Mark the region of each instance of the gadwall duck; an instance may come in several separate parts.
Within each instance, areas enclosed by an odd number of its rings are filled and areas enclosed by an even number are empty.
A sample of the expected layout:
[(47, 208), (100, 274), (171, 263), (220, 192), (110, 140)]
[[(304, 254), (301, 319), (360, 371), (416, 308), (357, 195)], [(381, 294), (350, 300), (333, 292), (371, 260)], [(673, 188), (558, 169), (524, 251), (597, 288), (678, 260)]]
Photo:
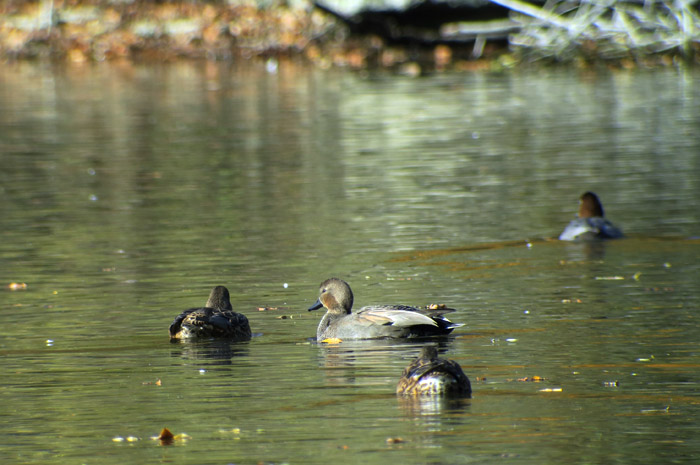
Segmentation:
[(233, 340), (247, 340), (251, 338), (251, 332), (248, 320), (244, 315), (233, 311), (228, 290), (225, 286), (216, 286), (212, 290), (206, 303), (205, 307), (187, 309), (175, 318), (169, 329), (171, 339), (208, 338), (225, 338)]
[(622, 231), (616, 227), (608, 220), (604, 217), (604, 213), (602, 205), (597, 195), (591, 192), (585, 192), (580, 198), (578, 217), (570, 222), (559, 237), (559, 240), (568, 241), (580, 240), (609, 239), (619, 238), (623, 236)]
[(404, 396), (434, 396), (457, 397), (471, 397), (471, 383), (457, 362), (438, 358), (437, 349), (433, 346), (425, 346), (420, 354), (403, 372), (396, 388), (396, 394)]
[(441, 315), (455, 311), (449, 308), (423, 309), (399, 305), (377, 305), (364, 307), (355, 313), (351, 313), (354, 298), (350, 287), (345, 281), (335, 278), (331, 278), (320, 284), (320, 295), (316, 303), (310, 307), (309, 311), (324, 307), (328, 310), (321, 320), (317, 330), (317, 341), (322, 341), (328, 339), (364, 339), (417, 337), (447, 335), (455, 328), (463, 325), (453, 323)]

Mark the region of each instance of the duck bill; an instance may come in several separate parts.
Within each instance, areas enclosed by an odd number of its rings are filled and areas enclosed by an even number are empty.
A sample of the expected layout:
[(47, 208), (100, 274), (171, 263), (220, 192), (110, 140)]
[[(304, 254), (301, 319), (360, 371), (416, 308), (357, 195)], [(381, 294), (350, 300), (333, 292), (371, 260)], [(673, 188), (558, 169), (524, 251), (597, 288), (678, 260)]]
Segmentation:
[(308, 311), (311, 311), (319, 309), (323, 307), (323, 305), (319, 298), (310, 308), (309, 306)]

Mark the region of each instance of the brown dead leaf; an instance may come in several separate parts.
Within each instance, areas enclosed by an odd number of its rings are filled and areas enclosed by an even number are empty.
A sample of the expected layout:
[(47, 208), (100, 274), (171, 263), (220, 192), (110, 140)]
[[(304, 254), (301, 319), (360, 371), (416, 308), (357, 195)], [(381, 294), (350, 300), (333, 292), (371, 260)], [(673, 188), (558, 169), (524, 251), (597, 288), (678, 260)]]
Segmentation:
[(546, 378), (538, 376), (531, 376), (533, 377), (529, 377), (519, 378), (516, 380), (519, 382), (540, 382), (545, 380)]
[(161, 445), (169, 445), (173, 444), (175, 437), (172, 433), (168, 428), (163, 428), (160, 434), (157, 438), (160, 441)]
[(539, 382), (545, 380), (545, 378), (544, 377), (536, 376), (532, 376), (530, 380), (534, 382)]

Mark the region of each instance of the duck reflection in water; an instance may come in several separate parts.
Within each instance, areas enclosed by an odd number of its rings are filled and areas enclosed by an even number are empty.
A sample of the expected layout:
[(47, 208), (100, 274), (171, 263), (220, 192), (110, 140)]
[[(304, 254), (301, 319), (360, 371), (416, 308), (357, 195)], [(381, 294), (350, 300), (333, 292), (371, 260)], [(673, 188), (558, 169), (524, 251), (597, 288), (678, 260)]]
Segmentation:
[(453, 329), (463, 325), (453, 323), (442, 315), (456, 310), (447, 308), (434, 308), (422, 309), (401, 305), (376, 305), (363, 307), (355, 313), (351, 313), (354, 297), (351, 288), (345, 281), (332, 277), (320, 284), (318, 301), (307, 310), (311, 311), (324, 307), (328, 310), (321, 320), (317, 329), (317, 341), (321, 342), (327, 339), (354, 340), (363, 339), (396, 338), (442, 336), (448, 335)]
[[(396, 361), (401, 359), (407, 350), (412, 351), (417, 350), (416, 339), (386, 339), (352, 340), (337, 343), (329, 342), (318, 344), (319, 365), (324, 369), (325, 382), (329, 385), (338, 386), (361, 384), (376, 381), (376, 379), (368, 378), (367, 374), (380, 367), (395, 365)], [(450, 341), (442, 337), (434, 342), (442, 348), (446, 348)]]
[(198, 339), (189, 341), (187, 344), (171, 344), (170, 355), (197, 362), (203, 366), (224, 366), (233, 364), (232, 359), (236, 357), (249, 356), (249, 341), (233, 341), (217, 338), (219, 339)]

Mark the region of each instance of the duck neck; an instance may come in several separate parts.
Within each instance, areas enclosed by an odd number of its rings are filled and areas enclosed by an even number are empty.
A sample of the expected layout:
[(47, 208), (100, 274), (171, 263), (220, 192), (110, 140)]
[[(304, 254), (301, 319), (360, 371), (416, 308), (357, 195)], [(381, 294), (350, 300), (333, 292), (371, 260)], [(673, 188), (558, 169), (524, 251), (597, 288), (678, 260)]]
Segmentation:
[(322, 336), (329, 328), (333, 322), (341, 318), (343, 314), (336, 313), (329, 311), (324, 314), (324, 315), (319, 323), (317, 330), (317, 339), (322, 337)]

